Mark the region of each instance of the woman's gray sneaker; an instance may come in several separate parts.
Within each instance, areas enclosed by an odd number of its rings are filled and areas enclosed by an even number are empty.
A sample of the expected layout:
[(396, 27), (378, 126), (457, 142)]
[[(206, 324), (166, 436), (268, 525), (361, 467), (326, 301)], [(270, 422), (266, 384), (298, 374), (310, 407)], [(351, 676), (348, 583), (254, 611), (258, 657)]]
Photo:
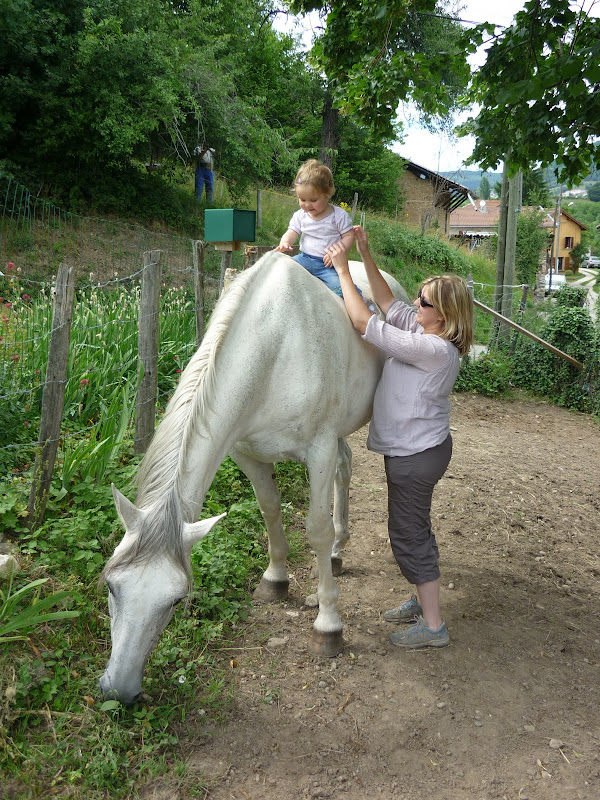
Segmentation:
[(427, 626), (426, 622), (421, 615), (415, 624), (405, 631), (392, 633), (389, 638), (390, 642), (397, 647), (413, 650), (428, 647), (444, 647), (450, 645), (450, 639), (444, 621), (438, 630), (433, 630)]
[(388, 610), (384, 612), (383, 617), (385, 621), (396, 624), (403, 623), (414, 623), (419, 616), (423, 613), (422, 607), (419, 603), (415, 594), (413, 594), (410, 599), (400, 606), (394, 609)]

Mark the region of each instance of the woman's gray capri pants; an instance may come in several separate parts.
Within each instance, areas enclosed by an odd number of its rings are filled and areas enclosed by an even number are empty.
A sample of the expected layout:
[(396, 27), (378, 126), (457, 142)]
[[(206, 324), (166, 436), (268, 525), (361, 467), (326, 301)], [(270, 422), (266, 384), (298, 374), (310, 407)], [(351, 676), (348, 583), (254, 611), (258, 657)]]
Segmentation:
[(434, 487), (446, 471), (452, 455), (452, 439), (449, 434), (447, 439), (440, 445), (409, 456), (385, 456), (385, 467), (388, 486), (388, 532), (393, 553), (404, 577), (412, 584), (418, 585), (440, 578), (438, 563), (439, 552), (435, 537), (431, 528), (431, 504)]

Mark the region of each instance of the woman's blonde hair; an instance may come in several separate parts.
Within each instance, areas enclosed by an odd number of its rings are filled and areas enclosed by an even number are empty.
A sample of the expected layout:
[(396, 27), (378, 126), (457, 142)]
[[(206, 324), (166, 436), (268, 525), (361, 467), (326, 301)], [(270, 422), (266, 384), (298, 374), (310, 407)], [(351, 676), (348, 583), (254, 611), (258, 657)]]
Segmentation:
[(299, 169), (294, 180), (294, 188), (298, 185), (303, 185), (311, 186), (330, 199), (335, 192), (333, 177), (331, 170), (321, 162), (315, 159), (310, 159), (303, 163)]
[(450, 274), (429, 277), (421, 284), (421, 288), (427, 287), (427, 298), (433, 305), (435, 309), (443, 318), (442, 331), (439, 333), (440, 337), (452, 342), (463, 356), (469, 352), (473, 338), (473, 299), (466, 282), (458, 276)]

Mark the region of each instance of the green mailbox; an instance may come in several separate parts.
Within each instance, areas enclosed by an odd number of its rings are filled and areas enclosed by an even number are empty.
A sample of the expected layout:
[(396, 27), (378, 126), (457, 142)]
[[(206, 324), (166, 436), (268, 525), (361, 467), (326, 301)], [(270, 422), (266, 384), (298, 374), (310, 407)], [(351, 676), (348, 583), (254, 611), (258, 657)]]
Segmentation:
[(213, 242), (223, 245), (230, 243), (238, 243), (238, 246), (231, 249), (238, 249), (240, 242), (255, 242), (256, 212), (250, 210), (228, 209), (205, 209), (205, 222), (204, 241)]

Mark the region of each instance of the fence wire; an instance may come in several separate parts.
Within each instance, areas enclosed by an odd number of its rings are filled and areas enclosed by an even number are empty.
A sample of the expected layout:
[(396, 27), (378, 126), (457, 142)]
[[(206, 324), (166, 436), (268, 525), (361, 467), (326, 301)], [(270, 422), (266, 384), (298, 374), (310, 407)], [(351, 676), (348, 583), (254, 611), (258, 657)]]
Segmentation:
[[(80, 439), (119, 424), (126, 387), (135, 387), (138, 379), (138, 357), (139, 300), (145, 251), (161, 250), (161, 299), (158, 403), (163, 406), (196, 346), (196, 314), (194, 292), (193, 239), (107, 219), (88, 218), (69, 213), (34, 195), (21, 184), (0, 175), (0, 427), (0, 477), (28, 472), (38, 439), (40, 410), (52, 329), (54, 281), (60, 263), (69, 265), (76, 288), (71, 329), (68, 373), (65, 388), (65, 404), (61, 440)], [(209, 316), (218, 296), (221, 254), (206, 247), (204, 265), (205, 317)], [(234, 266), (241, 266), (242, 254), (234, 253)]]

